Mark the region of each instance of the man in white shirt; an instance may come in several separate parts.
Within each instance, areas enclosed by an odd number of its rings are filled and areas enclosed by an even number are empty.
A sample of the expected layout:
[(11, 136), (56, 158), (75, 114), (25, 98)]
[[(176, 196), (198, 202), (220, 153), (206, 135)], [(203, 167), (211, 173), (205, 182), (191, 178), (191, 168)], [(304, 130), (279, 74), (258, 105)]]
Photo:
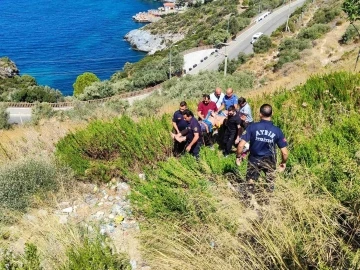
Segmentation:
[(210, 100), (216, 103), (217, 108), (219, 109), (222, 104), (224, 97), (225, 96), (223, 92), (222, 94), (222, 89), (219, 87), (216, 88), (214, 93), (210, 94)]

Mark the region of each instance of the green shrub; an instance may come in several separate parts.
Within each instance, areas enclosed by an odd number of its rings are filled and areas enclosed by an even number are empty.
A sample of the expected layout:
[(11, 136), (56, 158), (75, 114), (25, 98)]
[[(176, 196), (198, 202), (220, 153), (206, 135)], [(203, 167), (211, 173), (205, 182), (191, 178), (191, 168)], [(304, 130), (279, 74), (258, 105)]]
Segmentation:
[(43, 102), (54, 103), (58, 102), (63, 101), (63, 97), (60, 91), (56, 90), (53, 89), (47, 86), (30, 86), (27, 88), (25, 88), (12, 92), (11, 96), (11, 100), (17, 102), (27, 102), (31, 103), (38, 102)]
[(28, 102), (32, 103), (36, 101), (43, 102), (56, 102), (63, 101), (63, 97), (60, 91), (51, 88), (47, 86), (38, 86), (35, 79), (27, 74), (22, 76), (17, 76), (10, 78), (0, 78), (0, 101), (19, 102)]
[[(236, 71), (239, 66), (247, 62), (253, 55), (248, 55), (242, 52), (240, 52), (237, 58), (229, 60), (228, 61), (227, 72), (230, 74), (232, 74)], [(224, 71), (225, 62), (223, 61), (219, 66), (218, 71)]]
[(38, 253), (37, 248), (34, 244), (29, 243), (25, 243), (25, 252), (24, 256), (22, 256), (16, 255), (11, 252), (7, 250), (6, 249), (0, 261), (0, 269), (3, 270), (39, 270), (43, 269), (40, 264), (40, 261)]
[(125, 175), (142, 164), (153, 164), (166, 158), (171, 151), (170, 123), (165, 115), (162, 119), (150, 118), (142, 119), (138, 124), (125, 115), (109, 122), (95, 121), (89, 124), (87, 128), (68, 135), (58, 142), (56, 149), (56, 155), (60, 161), (65, 163), (74, 170), (77, 175), (81, 177), (87, 176), (92, 180), (109, 181), (113, 176)]
[(90, 239), (87, 235), (82, 240), (82, 245), (80, 246), (73, 247), (67, 252), (68, 258), (68, 262), (60, 269), (67, 270), (81, 270), (85, 269), (90, 270), (130, 270), (131, 266), (128, 258), (124, 254), (120, 254), (114, 253), (114, 249), (110, 246), (105, 237), (101, 237), (99, 236), (94, 239)]
[(303, 39), (315, 40), (319, 38), (326, 33), (330, 31), (330, 26), (323, 24), (314, 24), (313, 26), (301, 30), (298, 35), (298, 38)]
[(7, 107), (2, 105), (0, 107), (0, 129), (9, 129), (10, 125), (9, 122), (9, 118), (10, 116), (8, 112), (6, 111)]
[(268, 51), (272, 46), (272, 43), (270, 37), (266, 35), (262, 35), (253, 45), (253, 49), (255, 53), (264, 53)]
[(108, 97), (112, 96), (116, 93), (115, 92), (111, 83), (110, 82), (105, 80), (100, 82), (95, 82), (90, 85), (85, 87), (84, 92), (78, 96), (79, 100), (86, 100), (99, 99)]
[(355, 27), (353, 25), (349, 25), (347, 28), (340, 41), (340, 43), (344, 44), (348, 44), (352, 43), (352, 42), (360, 39), (360, 38), (356, 29), (355, 29), (356, 26), (359, 30), (360, 28), (360, 23), (356, 24), (355, 23)]
[(340, 7), (325, 7), (317, 10), (314, 15), (312, 20), (310, 21), (308, 25), (311, 26), (315, 24), (326, 24), (332, 21), (338, 16), (339, 16), (341, 11)]
[(31, 122), (36, 125), (37, 124), (38, 124), (41, 119), (49, 119), (56, 114), (55, 113), (55, 112), (49, 103), (43, 103), (35, 102), (35, 106), (32, 107)]
[(278, 62), (274, 65), (274, 71), (276, 71), (278, 70), (286, 63), (292, 62), (296, 60), (300, 59), (300, 54), (298, 50), (294, 49), (295, 50), (287, 50), (280, 54)]
[(292, 50), (297, 49), (295, 50), (301, 51), (305, 49), (311, 48), (311, 45), (309, 40), (305, 39), (287, 38), (282, 41), (281, 42), (279, 46), (279, 51)]
[(92, 119), (99, 105), (96, 103), (86, 103), (77, 100), (73, 102), (73, 109), (69, 110), (62, 111), (58, 111), (57, 114), (58, 115), (60, 114), (61, 117), (67, 117), (71, 119), (76, 121), (87, 120)]
[(86, 87), (91, 85), (92, 83), (100, 81), (98, 77), (94, 74), (90, 72), (86, 72), (78, 76), (74, 84), (73, 85), (74, 91), (73, 95), (76, 97), (77, 97), (84, 93), (84, 91)]
[(1, 167), (0, 168), (0, 207), (4, 207), (15, 210), (21, 211), (25, 211), (29, 205), (32, 196), (44, 192), (56, 189), (57, 185), (57, 170), (53, 164), (40, 160), (28, 159), (12, 163)]
[(107, 108), (108, 108), (116, 113), (121, 114), (123, 114), (129, 109), (130, 105), (128, 101), (126, 100), (117, 99), (113, 99), (109, 101), (108, 101), (102, 105)]

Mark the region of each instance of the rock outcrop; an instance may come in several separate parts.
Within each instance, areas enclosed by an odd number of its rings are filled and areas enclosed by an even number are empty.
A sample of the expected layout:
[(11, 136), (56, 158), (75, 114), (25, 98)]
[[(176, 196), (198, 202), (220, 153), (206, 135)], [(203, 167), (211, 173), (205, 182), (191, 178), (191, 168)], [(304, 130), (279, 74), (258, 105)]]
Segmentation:
[(7, 57), (4, 57), (0, 58), (0, 78), (4, 79), (7, 78), (11, 78), (17, 75), (19, 75), (19, 71), (14, 62), (12, 61)]
[(124, 38), (129, 41), (133, 48), (142, 51), (147, 52), (150, 54), (156, 53), (155, 52), (166, 48), (166, 44), (176, 42), (183, 39), (185, 35), (179, 34), (160, 34), (154, 35), (150, 33), (150, 31), (139, 29), (135, 29), (126, 34)]

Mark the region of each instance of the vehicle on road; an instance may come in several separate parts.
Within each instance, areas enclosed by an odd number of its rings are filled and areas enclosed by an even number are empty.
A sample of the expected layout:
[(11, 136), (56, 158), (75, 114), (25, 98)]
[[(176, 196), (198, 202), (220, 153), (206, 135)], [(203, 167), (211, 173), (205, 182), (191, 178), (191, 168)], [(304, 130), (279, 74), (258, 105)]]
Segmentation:
[(253, 44), (264, 34), (261, 32), (257, 32), (259, 33), (255, 33), (252, 37), (252, 39), (250, 43)]

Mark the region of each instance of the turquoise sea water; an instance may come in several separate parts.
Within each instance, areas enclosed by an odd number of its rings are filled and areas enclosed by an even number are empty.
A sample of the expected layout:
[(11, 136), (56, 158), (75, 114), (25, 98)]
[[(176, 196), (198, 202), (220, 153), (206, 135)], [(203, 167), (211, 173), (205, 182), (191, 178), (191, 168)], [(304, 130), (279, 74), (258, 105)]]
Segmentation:
[(143, 26), (132, 21), (132, 16), (138, 12), (156, 8), (160, 6), (160, 2), (140, 0), (80, 0), (76, 1), (68, 0), (38, 1), (24, 0), (13, 1), (9, 0), (0, 0), (0, 57), (7, 56), (14, 61), (20, 70), (21, 75), (28, 74), (36, 78), (37, 82), (42, 85), (48, 85), (59, 90), (66, 95), (71, 95), (73, 91), (72, 85), (78, 75), (87, 71), (95, 73), (101, 80), (108, 79), (115, 72), (121, 69), (126, 62), (135, 62), (141, 59), (145, 54), (131, 49), (129, 43), (123, 39), (124, 35), (131, 30)]

